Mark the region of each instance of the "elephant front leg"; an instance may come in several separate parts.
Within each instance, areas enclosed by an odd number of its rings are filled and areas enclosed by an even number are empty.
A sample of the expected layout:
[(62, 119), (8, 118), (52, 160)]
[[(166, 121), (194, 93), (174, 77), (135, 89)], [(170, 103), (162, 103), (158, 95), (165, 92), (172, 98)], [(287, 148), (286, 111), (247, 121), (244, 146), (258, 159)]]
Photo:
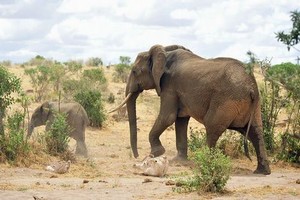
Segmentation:
[(79, 155), (81, 155), (85, 157), (86, 157), (88, 156), (87, 149), (85, 142), (80, 140), (75, 141), (77, 142), (76, 145), (76, 149), (75, 153)]
[[(166, 115), (168, 116), (167, 118), (163, 117), (158, 117), (155, 122), (155, 123), (150, 132), (149, 136), (149, 140), (151, 147), (151, 154), (152, 154), (156, 157), (161, 155), (165, 153), (165, 148), (163, 147), (159, 138), (160, 136), (166, 128), (173, 124), (176, 118), (176, 114), (172, 114), (170, 115)], [(160, 114), (159, 116), (161, 116)]]
[(159, 138), (165, 129), (174, 123), (177, 117), (177, 105), (178, 107), (177, 101), (177, 97), (172, 94), (166, 93), (161, 95), (161, 100), (160, 111), (158, 116), (150, 132), (149, 136), (149, 140), (151, 147), (151, 155), (152, 153), (155, 157), (161, 155), (165, 153), (165, 150), (161, 143), (160, 139)]
[(190, 117), (181, 117), (183, 118), (177, 117), (175, 123), (176, 141), (177, 155), (173, 160), (186, 160), (187, 158), (187, 132), (188, 124)]

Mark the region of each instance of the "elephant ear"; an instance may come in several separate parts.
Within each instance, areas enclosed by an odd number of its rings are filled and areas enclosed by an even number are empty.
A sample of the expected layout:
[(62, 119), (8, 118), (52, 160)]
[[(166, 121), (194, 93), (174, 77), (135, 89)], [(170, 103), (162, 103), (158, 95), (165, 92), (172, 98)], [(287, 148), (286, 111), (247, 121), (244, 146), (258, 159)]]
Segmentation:
[(47, 117), (49, 115), (50, 109), (50, 103), (48, 101), (44, 102), (41, 106), (41, 113), (45, 114)]
[(152, 73), (154, 81), (156, 87), (156, 91), (159, 97), (161, 93), (160, 80), (164, 72), (164, 70), (166, 63), (166, 54), (163, 47), (160, 45), (156, 45), (152, 47), (151, 48), (149, 51), (150, 56), (152, 59), (152, 65), (153, 63), (152, 69)]

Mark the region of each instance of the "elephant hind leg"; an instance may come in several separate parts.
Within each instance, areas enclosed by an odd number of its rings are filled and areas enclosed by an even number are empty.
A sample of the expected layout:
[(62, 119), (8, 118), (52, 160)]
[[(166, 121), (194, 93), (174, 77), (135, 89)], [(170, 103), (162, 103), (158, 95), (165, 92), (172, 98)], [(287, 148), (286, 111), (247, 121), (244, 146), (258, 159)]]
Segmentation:
[(262, 131), (260, 127), (258, 127), (251, 125), (250, 127), (249, 136), (248, 136), (250, 141), (251, 141), (255, 149), (257, 157), (257, 163), (258, 161), (257, 168), (254, 172), (255, 173), (260, 174), (264, 174), (266, 175), (271, 174), (271, 169), (270, 171), (269, 163), (267, 159), (266, 148), (265, 150), (264, 139), (262, 133)]
[(220, 125), (214, 125), (216, 126), (212, 126), (206, 127), (206, 131), (207, 139), (206, 137), (208, 147), (213, 148), (215, 147), (217, 142), (219, 138), (226, 129), (226, 126)]
[[(267, 159), (266, 151), (264, 145), (264, 140), (262, 134), (262, 130), (259, 126), (255, 126), (251, 125), (250, 128), (248, 136), (248, 138), (252, 144), (255, 149), (256, 154), (257, 158), (257, 168), (254, 172), (254, 173), (259, 174), (263, 174), (267, 175), (271, 173), (270, 166), (269, 168), (269, 163)], [(235, 130), (239, 132), (243, 135), (245, 136), (246, 135), (247, 127), (247, 126), (243, 128), (238, 128), (230, 127), (231, 130)]]
[(206, 129), (207, 139), (207, 143), (210, 148), (216, 146), (216, 143), (219, 138), (226, 129), (227, 129), (234, 119), (235, 113), (230, 112), (230, 109), (229, 109), (225, 106), (222, 107), (216, 107), (219, 109), (210, 109), (207, 113), (204, 118), (204, 125)]

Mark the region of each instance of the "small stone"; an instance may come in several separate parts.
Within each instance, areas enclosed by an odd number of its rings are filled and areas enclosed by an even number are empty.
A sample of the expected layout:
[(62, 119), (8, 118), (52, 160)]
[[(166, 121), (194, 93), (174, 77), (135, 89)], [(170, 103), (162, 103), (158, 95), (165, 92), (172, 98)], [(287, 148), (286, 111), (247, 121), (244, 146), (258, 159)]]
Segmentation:
[(83, 180), (84, 185), (85, 184), (89, 182), (89, 180)]
[(297, 179), (296, 182), (296, 184), (300, 184), (300, 179)]
[(169, 180), (164, 184), (169, 185), (175, 185), (176, 183), (176, 182), (172, 180)]
[(148, 178), (145, 178), (143, 182), (141, 183), (147, 183), (152, 182), (152, 179)]

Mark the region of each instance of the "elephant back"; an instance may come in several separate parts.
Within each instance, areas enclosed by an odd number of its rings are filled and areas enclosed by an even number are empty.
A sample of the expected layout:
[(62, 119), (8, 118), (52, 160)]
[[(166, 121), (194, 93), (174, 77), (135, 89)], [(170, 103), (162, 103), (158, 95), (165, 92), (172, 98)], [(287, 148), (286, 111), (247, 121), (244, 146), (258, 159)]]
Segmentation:
[(67, 114), (68, 121), (72, 121), (75, 118), (81, 118), (85, 126), (89, 125), (89, 119), (87, 114), (85, 110), (82, 106), (82, 105), (76, 102), (64, 103), (57, 104), (59, 103), (57, 102), (51, 102), (50, 104), (52, 109), (56, 111), (60, 111)]

